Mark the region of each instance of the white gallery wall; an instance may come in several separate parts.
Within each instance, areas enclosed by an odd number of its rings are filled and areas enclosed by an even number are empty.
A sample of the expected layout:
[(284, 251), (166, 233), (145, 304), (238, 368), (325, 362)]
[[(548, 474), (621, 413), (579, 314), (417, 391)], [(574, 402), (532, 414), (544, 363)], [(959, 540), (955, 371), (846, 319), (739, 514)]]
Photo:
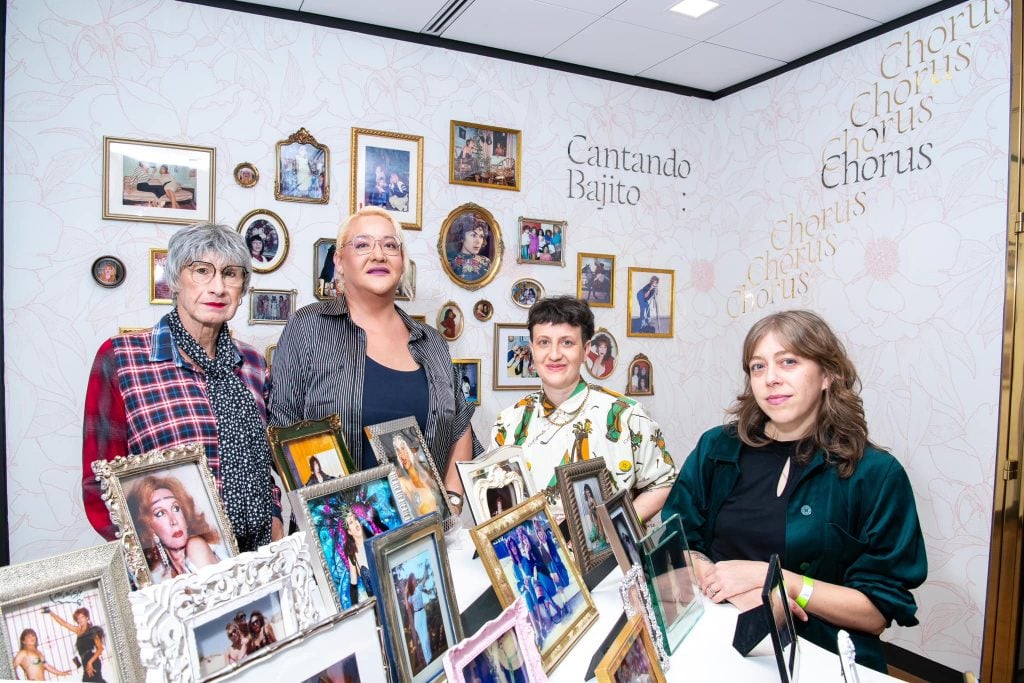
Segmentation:
[[(481, 296), (496, 306), (490, 323), (469, 320), (451, 355), (483, 360), (482, 402), (472, 424), (484, 436), (496, 412), (519, 394), (492, 390), (493, 322), (524, 322), (526, 313), (509, 301), (508, 289), (520, 276), (538, 278), (550, 293), (575, 293), (578, 251), (615, 254), (616, 308), (594, 311), (620, 345), (620, 365), (605, 385), (623, 390), (628, 360), (643, 352), (654, 361), (655, 396), (643, 399), (667, 434), (669, 449), (680, 463), (703, 430), (719, 422), (741, 384), (740, 345), (749, 326), (767, 312), (798, 306), (820, 311), (846, 340), (862, 376), (872, 439), (896, 453), (910, 473), (928, 546), (930, 579), (917, 593), (921, 626), (887, 632), (894, 643), (956, 669), (977, 669), (981, 648), (998, 412), (1009, 104), (1009, 12), (1007, 0), (973, 0), (714, 103), (425, 46), (164, 0), (8, 0), (4, 145), (4, 311), (9, 518), (13, 561), (25, 561), (100, 542), (83, 515), (80, 491), (81, 418), (88, 371), (97, 346), (121, 326), (149, 326), (168, 308), (149, 304), (149, 248), (164, 247), (176, 226), (101, 220), (103, 135), (216, 147), (216, 219), (231, 226), (256, 207), (280, 214), (290, 233), (290, 255), (275, 273), (253, 276), (256, 288), (297, 289), (300, 306), (313, 302), (313, 243), (332, 236), (349, 207), (350, 129), (357, 126), (425, 136), (423, 230), (408, 235), (417, 270), (416, 299), (402, 306), (431, 320), (449, 299), (468, 313)], [(505, 237), (506, 253), (497, 279), (475, 293), (458, 288), (443, 275), (436, 249), (440, 225), (451, 210), (468, 201), (492, 211)], [(522, 130), (522, 192), (449, 185), (449, 122), (454, 119)], [(273, 200), (274, 145), (302, 127), (330, 148), (330, 204), (315, 206)], [(639, 339), (626, 337), (626, 273), (629, 266), (675, 269), (675, 339)], [(515, 264), (516, 222), (520, 215), (568, 221), (566, 268)], [(587, 146), (686, 159), (692, 170), (684, 179), (587, 164)], [(122, 258), (129, 272), (123, 286), (108, 291), (92, 283), (89, 265), (104, 253)], [(247, 324), (244, 308), (232, 325), (236, 336), (262, 348), (276, 341), (280, 326)], [(253, 190), (236, 186), (230, 172), (241, 161), (254, 162), (262, 176)]]

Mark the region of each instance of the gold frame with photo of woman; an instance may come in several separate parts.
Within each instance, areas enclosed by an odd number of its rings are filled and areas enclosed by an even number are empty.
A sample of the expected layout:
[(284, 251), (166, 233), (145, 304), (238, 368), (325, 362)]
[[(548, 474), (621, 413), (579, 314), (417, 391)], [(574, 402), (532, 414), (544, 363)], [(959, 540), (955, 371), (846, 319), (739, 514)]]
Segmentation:
[[(627, 281), (628, 286), (627, 307), (627, 337), (670, 338), (674, 337), (674, 283), (675, 271), (668, 269), (629, 267)], [(666, 298), (658, 296), (658, 290), (668, 292), (668, 311), (661, 310)], [(652, 295), (645, 295), (645, 290), (654, 283), (655, 278), (658, 282)], [(646, 305), (641, 305), (640, 297), (644, 298)], [(650, 315), (653, 308), (653, 317)]]
[[(462, 334), (465, 328), (465, 316), (457, 303), (453, 301), (449, 300), (442, 305), (437, 314), (435, 327), (444, 339), (450, 342), (458, 339)], [(453, 327), (451, 331), (444, 325), (447, 316), (450, 311), (454, 317), (452, 321)]]
[(521, 157), (522, 135), (520, 130), (452, 120), (450, 126), (449, 183), (454, 184), (517, 191), (521, 190)]
[(416, 135), (360, 128), (351, 128), (351, 153), (350, 214), (365, 206), (377, 205), (391, 213), (405, 230), (422, 230), (423, 178), (423, 159), (424, 137)]
[[(459, 286), (472, 291), (480, 288), (492, 281), (500, 269), (504, 246), (500, 228), (492, 213), (483, 207), (473, 203), (465, 203), (452, 210), (443, 222), (437, 244), (437, 249), (445, 274)], [(485, 232), (483, 244), (475, 254), (464, 250), (466, 232)]]
[[(653, 368), (653, 363), (644, 353), (638, 353), (629, 364), (627, 372), (627, 381), (625, 395), (630, 396), (649, 396), (654, 395)], [(635, 368), (647, 367), (648, 372), (646, 389), (640, 384), (634, 385), (633, 378), (633, 372)]]
[[(610, 331), (603, 327), (596, 329), (592, 338), (588, 340), (589, 344), (588, 350), (584, 357), (584, 366), (588, 373), (597, 380), (602, 381), (608, 379), (615, 371), (619, 364), (619, 346), (617, 341)], [(593, 367), (598, 359), (597, 347), (602, 341), (606, 342), (607, 350), (606, 359), (610, 357), (611, 361), (611, 368), (605, 372), (601, 373), (595, 372)]]
[[(235, 166), (232, 174), (233, 178), (238, 185), (244, 188), (252, 188), (259, 182), (259, 172), (255, 165), (249, 162), (241, 162)], [(243, 175), (243, 171), (248, 171), (248, 177)]]
[[(255, 209), (246, 214), (239, 222), (236, 229), (245, 241), (252, 258), (252, 272), (264, 274), (272, 272), (281, 267), (288, 255), (290, 240), (286, 225), (279, 215), (267, 209)], [(258, 240), (261, 246), (259, 254), (252, 254), (253, 243)], [(267, 253), (274, 254), (265, 261), (260, 260)]]
[[(459, 376), (469, 382), (470, 388), (470, 392), (465, 401), (470, 405), (477, 406), (481, 406), (481, 359), (459, 358), (452, 358), (453, 367), (459, 372)], [(471, 375), (475, 375), (475, 380), (470, 377)], [(461, 379), (459, 382), (461, 391)]]
[[(620, 680), (648, 680), (652, 683), (665, 683), (666, 679), (661, 667), (651, 636), (646, 627), (642, 616), (638, 614), (629, 618), (595, 669), (595, 676), (598, 683), (615, 683)], [(649, 678), (645, 679), (628, 677), (638, 672), (622, 671), (624, 666), (628, 667), (631, 663), (627, 660), (633, 651), (638, 651), (646, 663), (648, 671), (640, 672), (648, 674)]]
[(168, 248), (150, 248), (150, 304), (174, 304), (173, 295), (168, 284), (166, 271), (168, 255)]
[[(583, 574), (587, 573), (612, 556), (613, 550), (600, 519), (597, 508), (616, 492), (603, 458), (599, 457), (558, 466), (554, 470), (575, 557)], [(583, 511), (584, 501), (579, 498), (583, 493), (585, 486), (595, 495), (595, 505), (592, 511)], [(598, 541), (603, 541), (603, 547), (591, 547), (601, 545), (589, 537), (593, 533)], [(599, 490), (594, 492), (592, 484)]]
[(91, 466), (100, 485), (109, 514), (125, 547), (127, 566), (136, 586), (143, 587), (171, 579), (176, 569), (159, 536), (159, 530), (142, 526), (139, 517), (143, 512), (135, 498), (137, 489), (167, 490), (180, 506), (189, 534), (184, 557), (195, 567), (238, 555), (236, 539), (216, 487), (216, 483), (207, 465), (205, 449), (199, 442), (166, 449), (158, 449), (142, 454), (117, 457), (112, 460), (96, 460)]
[(349, 475), (356, 471), (347, 444), (338, 414), (332, 414), (323, 419), (300, 421), (285, 427), (268, 426), (268, 440), (276, 467), (287, 492), (306, 486), (313, 475), (313, 460), (317, 461), (321, 471), (331, 478)]
[[(286, 201), (324, 204), (328, 203), (330, 190), (330, 151), (327, 145), (322, 144), (306, 129), (302, 127), (286, 139), (276, 143), (275, 183), (274, 192), (276, 200)], [(284, 165), (295, 161), (295, 177), (294, 182)], [(318, 179), (318, 192), (310, 192), (310, 182), (315, 175)], [(318, 170), (315, 174), (309, 165), (311, 152)], [(306, 166), (300, 175), (299, 170), (304, 162)], [(322, 184), (319, 179), (320, 171), (323, 175)], [(300, 188), (304, 182), (307, 186), (305, 190)]]

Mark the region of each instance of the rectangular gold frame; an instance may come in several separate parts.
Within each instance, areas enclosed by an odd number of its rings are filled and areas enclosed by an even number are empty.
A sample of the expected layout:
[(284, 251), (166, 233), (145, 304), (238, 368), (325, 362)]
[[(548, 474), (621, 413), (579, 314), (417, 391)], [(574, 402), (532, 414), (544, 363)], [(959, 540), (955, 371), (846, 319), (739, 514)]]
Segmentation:
[[(663, 338), (672, 338), (674, 334), (674, 286), (675, 270), (665, 269), (629, 267), (627, 277), (627, 286), (628, 290), (626, 328), (627, 336), (632, 337)], [(667, 276), (671, 279), (667, 286), (670, 294), (669, 313), (669, 328), (667, 332), (646, 333), (633, 331), (632, 323), (634, 307), (634, 300), (638, 292), (634, 292), (633, 285), (633, 273), (644, 273), (656, 276)], [(663, 284), (659, 280), (659, 288)]]
[(550, 673), (587, 629), (598, 620), (598, 613), (592, 598), (575, 564), (568, 560), (569, 554), (545, 500), (545, 493), (541, 492), (501, 515), (471, 529), (470, 534), (502, 608), (507, 608), (519, 595), (515, 587), (510, 585), (492, 543), (501, 536), (538, 515), (544, 516), (561, 557), (565, 558), (565, 569), (578, 587), (583, 600), (583, 610), (574, 621), (569, 624), (568, 630), (545, 650), (541, 651), (545, 671)]
[[(216, 149), (211, 147), (104, 136), (103, 141), (103, 194), (102, 217), (107, 220), (118, 220), (172, 224), (187, 224), (212, 221), (215, 215)], [(192, 190), (193, 209), (124, 204), (126, 177), (117, 168), (126, 153), (135, 154), (129, 158), (156, 163), (153, 158), (158, 156), (160, 165), (175, 166), (185, 166), (195, 171), (196, 185)], [(130, 200), (142, 202), (147, 201), (144, 197)], [(201, 189), (205, 191), (205, 197), (198, 193)]]
[[(555, 220), (520, 216), (518, 219), (517, 232), (515, 236), (516, 252), (517, 257), (516, 262), (520, 264), (559, 266), (565, 267), (565, 255), (566, 251), (565, 244), (567, 229), (567, 221), (563, 220)], [(559, 256), (558, 260), (545, 261), (543, 260), (534, 260), (527, 258), (523, 258), (522, 251), (521, 237), (524, 225), (524, 222), (529, 222), (538, 223), (542, 225), (549, 225), (554, 229), (555, 227), (560, 228), (560, 234), (562, 238), (559, 250)]]
[(289, 290), (260, 288), (250, 287), (248, 294), (249, 300), (249, 324), (283, 325), (287, 323), (287, 319), (281, 320), (265, 320), (256, 318), (256, 294), (282, 294), (288, 296), (289, 306), (289, 317), (295, 313), (296, 307), (297, 290), (293, 289)]
[(150, 288), (150, 304), (173, 304), (173, 298), (169, 297), (162, 297), (158, 296), (157, 289), (158, 280), (162, 280), (162, 284), (166, 284), (166, 257), (165, 259), (165, 271), (162, 277), (158, 279), (156, 274), (157, 266), (157, 260), (159, 256), (167, 256), (168, 250), (165, 248), (151, 248), (149, 262)]
[(356, 471), (350, 454), (338, 414), (332, 414), (320, 420), (304, 420), (285, 427), (268, 427), (268, 439), (274, 461), (286, 491), (291, 491), (302, 487), (303, 483), (296, 480), (284, 447), (285, 443), (322, 435), (329, 435), (338, 456), (344, 475), (350, 475)]
[(400, 141), (395, 147), (416, 157), (410, 161), (409, 168), (410, 177), (415, 171), (415, 178), (409, 177), (406, 183), (408, 195), (416, 194), (407, 202), (413, 205), (413, 211), (407, 207), (404, 211), (389, 202), (385, 208), (389, 211), (396, 211), (396, 217), (403, 228), (410, 230), (422, 230), (423, 180), (423, 159), (424, 137), (408, 134), (360, 128), (351, 128), (351, 152), (350, 213), (354, 213), (367, 203), (358, 201), (358, 197), (363, 197), (365, 193), (359, 192), (359, 179), (366, 179), (368, 167), (364, 166), (365, 159), (360, 160), (361, 143), (363, 139), (379, 138), (381, 142), (381, 146), (385, 146), (387, 140)]
[[(585, 532), (582, 522), (582, 514), (578, 507), (576, 498), (573, 494), (573, 484), (580, 479), (596, 477), (599, 483), (602, 499), (598, 504), (607, 500), (614, 494), (616, 490), (602, 457), (597, 457), (584, 461), (571, 463), (555, 467), (558, 488), (576, 560), (583, 573), (587, 573), (607, 559), (613, 552), (610, 541), (606, 538), (607, 547), (595, 553), (589, 549)], [(593, 525), (599, 532), (604, 530), (595, 507)]]
[(216, 526), (228, 555), (233, 558), (238, 555), (238, 546), (230, 523), (217, 490), (216, 483), (207, 465), (205, 449), (199, 442), (182, 446), (155, 450), (142, 454), (116, 457), (112, 460), (97, 460), (92, 463), (92, 469), (101, 488), (102, 498), (107, 506), (112, 523), (118, 528), (118, 534), (125, 548), (127, 568), (139, 588), (153, 584), (152, 577), (136, 527), (129, 510), (123, 480), (139, 474), (155, 473), (181, 465), (193, 465), (197, 470), (200, 482), (212, 508), (214, 519), (210, 522)]
[[(468, 122), (452, 120), (450, 124), (449, 168), (449, 183), (454, 184), (517, 191), (521, 191), (522, 147), (522, 134), (520, 130)], [(457, 169), (459, 163), (456, 153), (456, 130), (460, 127), (482, 131), (486, 134), (502, 133), (508, 136), (515, 136), (514, 144), (515, 154), (511, 157), (512, 169), (505, 163), (510, 158), (508, 153), (513, 145), (507, 141), (506, 153), (502, 162), (498, 164), (490, 164), (491, 155), (482, 157), (488, 166), (473, 172), (464, 172), (464, 169)], [(476, 180), (467, 180), (470, 175), (475, 176)]]
[(649, 633), (646, 628), (640, 615), (630, 617), (596, 668), (595, 673), (596, 678), (599, 683), (616, 683), (616, 675), (623, 664), (626, 656), (636, 641), (640, 640), (650, 666), (651, 679), (652, 683), (665, 683), (666, 679), (662, 670)]
[(470, 405), (479, 406), (481, 405), (481, 380), (482, 376), (481, 371), (481, 359), (477, 358), (452, 358), (453, 367), (455, 363), (466, 365), (473, 365), (476, 369), (477, 384), (476, 393), (476, 401), (467, 401)]
[[(577, 288), (576, 292), (577, 298), (586, 301), (591, 308), (613, 308), (615, 304), (615, 262), (616, 258), (615, 255), (581, 252), (577, 256), (576, 276)], [(584, 259), (594, 259), (611, 260), (611, 266), (608, 274), (609, 280), (609, 301), (606, 303), (596, 302), (591, 299), (584, 299), (584, 286), (582, 272), (584, 265)]]
[[(135, 627), (128, 600), (131, 589), (125, 567), (125, 554), (121, 542), (112, 542), (30, 562), (0, 568), (0, 677), (13, 680), (17, 677), (13, 665), (14, 654), (9, 643), (18, 641), (8, 630), (7, 615), (16, 605), (58, 593), (65, 599), (77, 589), (95, 584), (107, 618), (105, 624), (95, 624), (106, 628), (108, 646), (103, 649), (113, 653), (112, 661), (121, 680), (131, 682), (144, 680), (144, 674), (139, 665), (139, 653)], [(71, 620), (71, 609), (62, 617)]]
[[(335, 298), (334, 290), (336, 279), (336, 275), (332, 278), (330, 283), (324, 282), (321, 277), (327, 262), (322, 263), (320, 257), (321, 248), (326, 247), (325, 255), (325, 260), (334, 258), (331, 249), (336, 248), (336, 238), (321, 238), (316, 240), (313, 247), (313, 266), (312, 271), (313, 289), (313, 294), (319, 300), (329, 300)], [(327, 294), (323, 293), (326, 288)]]

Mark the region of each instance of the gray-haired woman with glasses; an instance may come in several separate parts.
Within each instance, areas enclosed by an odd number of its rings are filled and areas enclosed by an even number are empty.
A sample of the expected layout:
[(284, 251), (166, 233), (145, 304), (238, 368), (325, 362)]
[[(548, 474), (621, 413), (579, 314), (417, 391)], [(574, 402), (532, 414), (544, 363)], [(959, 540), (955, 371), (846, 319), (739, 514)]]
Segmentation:
[(271, 457), (266, 435), (266, 406), (270, 380), (263, 356), (255, 348), (231, 338), (227, 323), (236, 313), (250, 277), (251, 257), (244, 239), (229, 226), (201, 223), (182, 228), (170, 238), (166, 274), (175, 303), (174, 308), (150, 330), (119, 335), (101, 344), (92, 368), (85, 401), (83, 457), (83, 497), (89, 522), (104, 538), (114, 539), (114, 531), (91, 468), (92, 461), (200, 442), (205, 447), (209, 468), (215, 478), (241, 551), (256, 549), (281, 535), (279, 493), (271, 478)]
[(270, 422), (276, 426), (287, 426), (301, 420), (319, 420), (338, 413), (355, 464), (362, 469), (378, 465), (362, 427), (414, 415), (442, 475), (453, 507), (460, 508), (462, 487), (454, 463), (483, 452), (469, 425), (474, 409), (466, 403), (446, 343), (437, 331), (414, 321), (395, 305), (396, 290), (409, 288), (410, 263), (401, 227), (388, 210), (367, 206), (346, 219), (340, 227), (334, 259), (337, 297), (301, 308), (292, 316), (280, 336), (272, 370), (274, 389), (271, 399)]

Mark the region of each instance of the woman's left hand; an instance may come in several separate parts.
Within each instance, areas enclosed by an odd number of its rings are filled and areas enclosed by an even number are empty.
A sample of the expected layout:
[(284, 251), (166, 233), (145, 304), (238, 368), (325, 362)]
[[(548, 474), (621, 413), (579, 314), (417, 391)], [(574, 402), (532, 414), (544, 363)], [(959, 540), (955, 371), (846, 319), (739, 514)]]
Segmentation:
[(704, 570), (701, 585), (701, 591), (714, 602), (719, 603), (752, 590), (760, 591), (767, 574), (768, 564), (764, 562), (741, 560), (718, 561)]

